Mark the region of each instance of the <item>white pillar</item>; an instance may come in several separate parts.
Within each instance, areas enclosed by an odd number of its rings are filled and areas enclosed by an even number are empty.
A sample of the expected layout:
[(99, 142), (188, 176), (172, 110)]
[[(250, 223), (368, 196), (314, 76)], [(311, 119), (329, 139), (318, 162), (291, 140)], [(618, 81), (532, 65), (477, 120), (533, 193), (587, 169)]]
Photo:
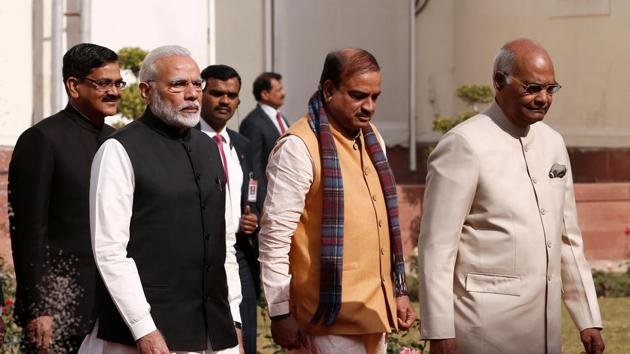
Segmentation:
[(216, 63), (216, 5), (215, 0), (208, 0), (208, 61), (207, 65), (212, 65)]
[(63, 5), (63, 0), (52, 0), (52, 10), (51, 14), (52, 18), (51, 45), (51, 109), (53, 114), (62, 109), (64, 89), (63, 90), (62, 69), (63, 43), (63, 24), (64, 20)]
[(91, 40), (91, 0), (81, 0), (80, 11), (80, 24), (81, 38), (81, 42), (85, 43), (89, 43)]
[(273, 42), (274, 38), (273, 27), (273, 5), (272, 0), (263, 0), (263, 9), (264, 13), (263, 24), (264, 29), (263, 30), (264, 60), (263, 64), (264, 70), (269, 72), (274, 70), (274, 65), (273, 61), (274, 49)]

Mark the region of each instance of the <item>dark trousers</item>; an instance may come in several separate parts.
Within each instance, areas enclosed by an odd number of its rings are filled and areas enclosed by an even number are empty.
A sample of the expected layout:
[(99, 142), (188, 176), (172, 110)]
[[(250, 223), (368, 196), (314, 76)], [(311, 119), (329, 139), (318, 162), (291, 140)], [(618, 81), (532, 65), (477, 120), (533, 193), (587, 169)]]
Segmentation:
[(244, 350), (245, 354), (256, 354), (257, 324), (257, 303), (254, 276), (258, 276), (258, 274), (254, 275), (245, 255), (242, 251), (237, 248), (237, 259), (239, 266), (239, 274), (241, 283), (242, 301), (240, 306), (240, 310), (242, 325), (242, 330)]

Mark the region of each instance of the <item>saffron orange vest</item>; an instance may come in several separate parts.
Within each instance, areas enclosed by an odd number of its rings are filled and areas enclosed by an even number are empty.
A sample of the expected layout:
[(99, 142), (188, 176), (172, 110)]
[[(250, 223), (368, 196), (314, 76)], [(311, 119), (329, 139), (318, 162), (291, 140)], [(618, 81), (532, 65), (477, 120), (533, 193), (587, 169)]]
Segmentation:
[(310, 321), (318, 306), (319, 300), (320, 266), (320, 230), (322, 214), (323, 192), (319, 143), (304, 116), (286, 132), (303, 140), (312, 158), (314, 179), (305, 199), (305, 206), (292, 241), (290, 255), (290, 271), (291, 275), (290, 304), (292, 312), (303, 329), (310, 334), (324, 334), (347, 335), (390, 332), (396, 325), (396, 304), (394, 299), (391, 272), (391, 257), (387, 210), (377, 172), (370, 159), (362, 134), (358, 139), (359, 143), (343, 135), (332, 120), (330, 121), (341, 169), (344, 193), (344, 228), (342, 294), (342, 305), (338, 318), (332, 326), (312, 325)]

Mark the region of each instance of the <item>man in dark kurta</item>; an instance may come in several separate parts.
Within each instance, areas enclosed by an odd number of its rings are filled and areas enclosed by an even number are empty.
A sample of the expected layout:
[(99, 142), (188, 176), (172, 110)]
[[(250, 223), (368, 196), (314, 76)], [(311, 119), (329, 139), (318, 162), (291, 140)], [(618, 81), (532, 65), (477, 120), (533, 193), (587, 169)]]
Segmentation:
[(91, 330), (96, 314), (94, 297), (97, 277), (90, 241), (89, 202), (90, 169), (92, 160), (100, 143), (115, 130), (103, 122), (105, 117), (116, 113), (121, 91), (125, 84), (121, 77), (117, 53), (95, 44), (79, 44), (69, 50), (63, 57), (63, 78), (69, 102), (65, 109), (45, 119), (25, 131), (16, 143), (9, 169), (10, 230), (17, 283), (15, 315), (17, 323), (25, 329), (23, 352), (75, 353), (84, 337)]

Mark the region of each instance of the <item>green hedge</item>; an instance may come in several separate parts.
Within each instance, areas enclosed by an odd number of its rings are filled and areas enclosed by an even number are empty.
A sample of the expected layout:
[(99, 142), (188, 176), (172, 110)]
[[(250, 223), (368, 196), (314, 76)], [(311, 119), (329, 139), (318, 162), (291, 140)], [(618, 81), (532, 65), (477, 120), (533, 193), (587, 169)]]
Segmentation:
[(593, 278), (597, 295), (604, 297), (630, 297), (630, 267), (628, 270), (624, 273), (618, 273), (598, 271), (593, 271)]

